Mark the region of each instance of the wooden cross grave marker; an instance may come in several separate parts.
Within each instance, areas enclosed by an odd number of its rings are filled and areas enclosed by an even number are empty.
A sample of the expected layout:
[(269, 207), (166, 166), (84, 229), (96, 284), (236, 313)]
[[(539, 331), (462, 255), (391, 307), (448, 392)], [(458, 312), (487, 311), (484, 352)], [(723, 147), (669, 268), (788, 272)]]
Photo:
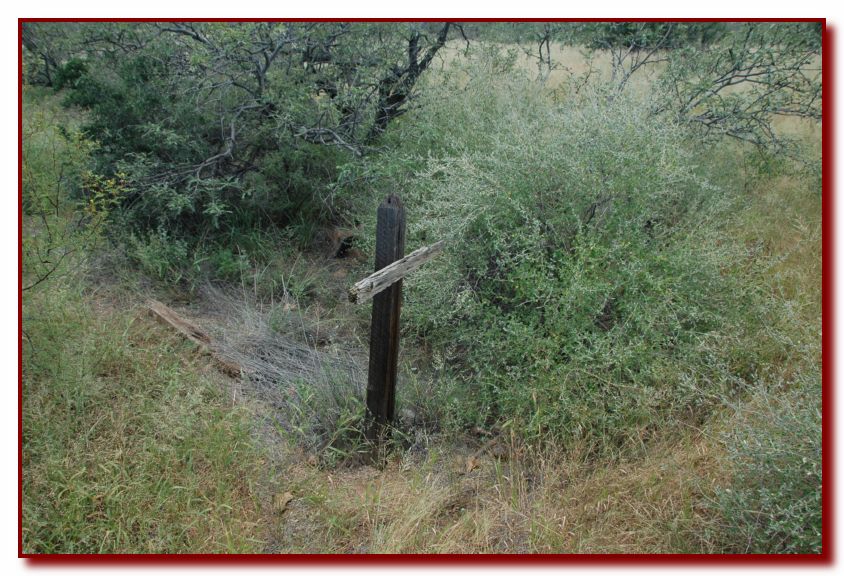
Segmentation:
[(367, 394), (367, 420), (366, 435), (370, 440), (379, 441), (387, 427), (394, 420), (398, 353), (399, 349), (399, 323), (402, 295), (402, 279), (438, 253), (443, 249), (443, 241), (419, 249), (404, 257), (405, 235), (405, 217), (404, 208), (398, 196), (390, 194), (380, 205), (377, 214), (375, 272), (352, 286), (349, 290), (349, 301), (359, 304), (373, 298)]

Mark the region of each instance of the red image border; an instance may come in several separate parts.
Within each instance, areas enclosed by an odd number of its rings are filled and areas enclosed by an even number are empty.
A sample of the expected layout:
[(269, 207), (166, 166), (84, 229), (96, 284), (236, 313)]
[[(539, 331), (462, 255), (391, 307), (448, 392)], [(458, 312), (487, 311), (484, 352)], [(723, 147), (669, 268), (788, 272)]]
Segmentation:
[[(597, 564), (675, 565), (829, 565), (833, 564), (834, 506), (834, 260), (834, 31), (823, 18), (580, 18), (564, 19), (542, 18), (465, 18), (459, 19), (395, 18), (54, 18), (18, 18), (18, 331), (18, 555), (32, 565), (136, 565), (140, 564), (216, 566), (222, 564), (355, 564), (510, 565), (519, 564), (574, 565)], [(22, 344), (23, 318), (22, 300), (23, 262), (22, 234), (23, 62), (22, 32), (24, 23), (37, 22), (258, 22), (263, 21), (310, 22), (577, 22), (813, 22), (822, 24), (822, 101), (824, 106), (822, 124), (822, 402), (822, 552), (818, 554), (777, 555), (773, 554), (502, 554), (464, 555), (460, 554), (330, 555), (306, 554), (277, 555), (153, 554), (146, 555), (124, 554), (27, 554), (23, 552), (23, 530), (22, 521), (23, 427), (22, 416), (23, 384), (22, 380), (23, 352)]]

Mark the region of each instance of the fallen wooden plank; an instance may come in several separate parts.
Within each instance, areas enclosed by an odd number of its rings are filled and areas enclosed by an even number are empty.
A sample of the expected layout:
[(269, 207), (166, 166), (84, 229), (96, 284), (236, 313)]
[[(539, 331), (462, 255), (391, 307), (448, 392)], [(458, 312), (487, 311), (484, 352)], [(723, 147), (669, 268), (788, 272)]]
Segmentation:
[(243, 371), (241, 366), (221, 357), (213, 350), (211, 337), (198, 327), (180, 316), (173, 310), (162, 303), (151, 299), (147, 304), (147, 308), (156, 320), (174, 329), (188, 339), (195, 343), (206, 353), (210, 355), (221, 370), (230, 376), (239, 377)]
[(420, 248), (403, 258), (379, 270), (351, 286), (348, 291), (349, 299), (352, 303), (362, 303), (370, 299), (425, 263), (442, 250), (444, 246), (444, 241), (439, 241), (432, 245)]
[(205, 348), (209, 346), (211, 342), (211, 338), (204, 332), (196, 326), (180, 316), (173, 310), (162, 303), (154, 300), (150, 300), (147, 305), (154, 317), (163, 323), (168, 325), (192, 341)]

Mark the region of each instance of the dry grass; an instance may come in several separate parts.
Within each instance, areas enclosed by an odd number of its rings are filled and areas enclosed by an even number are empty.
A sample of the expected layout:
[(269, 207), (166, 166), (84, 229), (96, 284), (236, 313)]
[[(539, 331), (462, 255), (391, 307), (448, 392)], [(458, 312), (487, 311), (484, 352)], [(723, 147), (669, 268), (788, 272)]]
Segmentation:
[(633, 553), (708, 552), (712, 546), (707, 537), (717, 521), (707, 502), (715, 486), (724, 481), (718, 444), (705, 434), (691, 433), (676, 441), (656, 442), (635, 458), (610, 462), (589, 463), (576, 453), (563, 454), (549, 449), (544, 455), (529, 455), (526, 449), (508, 445), (474, 458), (459, 450), (430, 452), (421, 463), (395, 458), (380, 470), (370, 467), (329, 471), (301, 462), (287, 467), (282, 474), (295, 498), (275, 522), (273, 541), (277, 552), (404, 553)]
[[(536, 55), (536, 46), (519, 46), (476, 41), (472, 43), (472, 50), (497, 49), (502, 54), (513, 54), (515, 69), (525, 71), (541, 79), (545, 88), (552, 91), (562, 87), (573, 80), (581, 81), (587, 77), (594, 81), (609, 81), (612, 75), (612, 56), (608, 51), (596, 50), (588, 53), (584, 47), (551, 44), (551, 70), (540, 68)], [(466, 57), (465, 44), (458, 41), (452, 41), (436, 55), (440, 60), (440, 69), (445, 70), (462, 68), (458, 61)], [(628, 89), (639, 92), (645, 92), (665, 65), (660, 63), (645, 66), (631, 77)]]

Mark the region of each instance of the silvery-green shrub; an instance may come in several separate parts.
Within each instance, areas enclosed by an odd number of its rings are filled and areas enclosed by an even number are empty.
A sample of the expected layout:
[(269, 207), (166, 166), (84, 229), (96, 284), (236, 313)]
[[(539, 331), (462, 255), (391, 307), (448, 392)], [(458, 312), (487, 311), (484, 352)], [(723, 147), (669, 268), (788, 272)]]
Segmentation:
[(650, 115), (648, 102), (596, 88), (549, 93), (514, 69), (507, 53), (477, 58), (464, 68), (453, 65), (427, 85), (417, 111), (393, 134), (411, 153), (377, 159), (369, 171), (400, 194), (408, 211), (408, 249), (443, 238), (448, 244), (444, 254), (407, 280), (403, 320), (407, 335), (423, 335), (442, 350), (450, 371), (461, 376), (466, 397), (460, 416), (474, 424), (513, 423), (529, 436), (586, 437), (612, 443), (674, 417), (684, 417), (741, 382), (718, 348), (718, 335), (744, 298), (730, 277), (731, 256), (719, 235), (721, 223), (731, 204), (730, 196), (703, 177), (681, 127)]

